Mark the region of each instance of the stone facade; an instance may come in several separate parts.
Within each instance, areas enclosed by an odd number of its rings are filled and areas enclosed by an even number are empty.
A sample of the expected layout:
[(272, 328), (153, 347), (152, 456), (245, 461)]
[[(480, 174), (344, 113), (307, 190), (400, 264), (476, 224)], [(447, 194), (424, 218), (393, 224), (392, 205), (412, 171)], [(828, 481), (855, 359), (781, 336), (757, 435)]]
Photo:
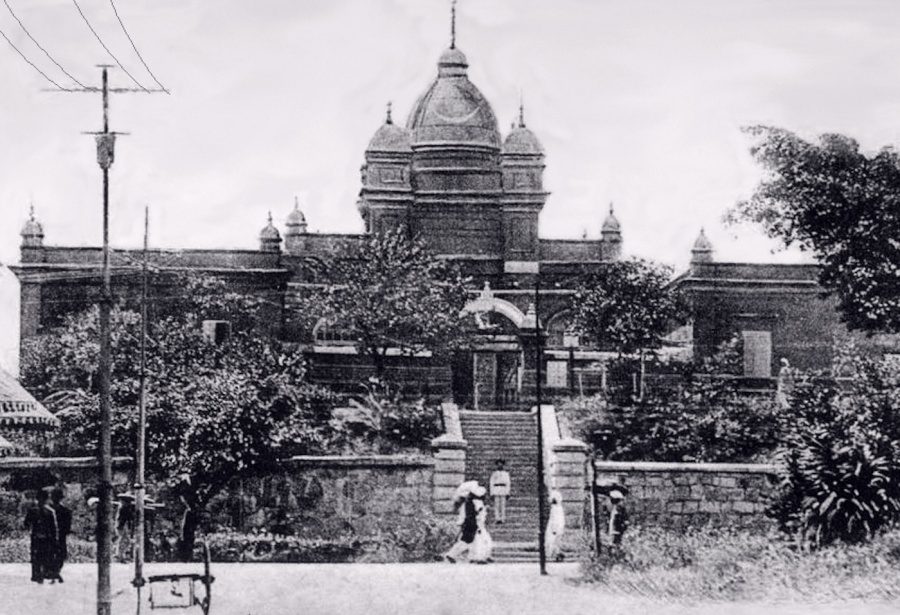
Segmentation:
[(616, 482), (628, 488), (627, 506), (633, 523), (677, 528), (707, 524), (726, 525), (754, 528), (765, 528), (769, 523), (764, 514), (768, 496), (776, 482), (776, 467), (764, 464), (669, 463), (596, 461), (594, 465), (596, 484)]

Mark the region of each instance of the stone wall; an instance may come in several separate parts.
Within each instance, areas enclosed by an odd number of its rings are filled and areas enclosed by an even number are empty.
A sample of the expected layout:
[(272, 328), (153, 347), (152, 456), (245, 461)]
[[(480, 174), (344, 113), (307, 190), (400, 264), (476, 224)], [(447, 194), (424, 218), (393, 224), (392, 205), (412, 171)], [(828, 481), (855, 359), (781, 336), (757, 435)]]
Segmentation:
[[(764, 514), (768, 496), (774, 486), (776, 467), (765, 464), (669, 463), (595, 461), (595, 479), (597, 483), (618, 482), (628, 488), (627, 508), (633, 523), (671, 527), (682, 527), (709, 523), (735, 525), (743, 527), (764, 527), (768, 522)], [(601, 496), (601, 505), (606, 504)]]
[(227, 492), (215, 499), (210, 506), (206, 528), (229, 527), (248, 532), (260, 530), (301, 535), (328, 535), (345, 530), (351, 530), (361, 536), (375, 534), (379, 527), (396, 525), (414, 518), (419, 519), (430, 516), (432, 509), (432, 478), (434, 462), (430, 458), (414, 456), (305, 456), (293, 458), (283, 464), (281, 469), (256, 477), (234, 481)]
[[(66, 493), (66, 503), (73, 511), (73, 531), (76, 536), (89, 540), (93, 537), (95, 512), (87, 507), (87, 498), (95, 493), (97, 463), (94, 458), (0, 458), (0, 536), (7, 536), (24, 534), (23, 522), (26, 509), (31, 505), (32, 489), (27, 489), (29, 482), (45, 477), (55, 478)], [(113, 464), (113, 483), (115, 491), (120, 492), (129, 489), (131, 473), (131, 459), (117, 458)]]

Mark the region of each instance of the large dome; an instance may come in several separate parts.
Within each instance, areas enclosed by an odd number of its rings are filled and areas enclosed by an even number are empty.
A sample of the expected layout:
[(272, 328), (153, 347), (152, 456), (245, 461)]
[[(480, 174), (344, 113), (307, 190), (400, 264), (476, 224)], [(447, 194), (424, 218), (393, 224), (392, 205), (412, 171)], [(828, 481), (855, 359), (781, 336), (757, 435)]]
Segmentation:
[(412, 136), (412, 145), (427, 144), (466, 144), (487, 146), (497, 149), (500, 145), (500, 137), (496, 118), (490, 105), (482, 94), (467, 78), (466, 69), (468, 65), (464, 53), (452, 47), (443, 53), (438, 64), (438, 77), (418, 100), (409, 117), (407, 127)]

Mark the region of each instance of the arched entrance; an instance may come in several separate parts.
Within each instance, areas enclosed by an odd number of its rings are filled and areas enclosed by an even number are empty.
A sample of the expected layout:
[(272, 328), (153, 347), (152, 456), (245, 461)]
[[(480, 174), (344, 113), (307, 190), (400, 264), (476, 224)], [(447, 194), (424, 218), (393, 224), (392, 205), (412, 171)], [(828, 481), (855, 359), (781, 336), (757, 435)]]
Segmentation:
[(454, 401), (462, 407), (480, 410), (508, 410), (517, 409), (522, 385), (524, 359), (519, 334), (519, 327), (526, 317), (513, 303), (492, 296), (490, 288), (486, 287), (479, 297), (465, 307), (463, 314), (471, 317), (471, 340), (467, 348), (457, 353), (453, 368), (453, 389)]

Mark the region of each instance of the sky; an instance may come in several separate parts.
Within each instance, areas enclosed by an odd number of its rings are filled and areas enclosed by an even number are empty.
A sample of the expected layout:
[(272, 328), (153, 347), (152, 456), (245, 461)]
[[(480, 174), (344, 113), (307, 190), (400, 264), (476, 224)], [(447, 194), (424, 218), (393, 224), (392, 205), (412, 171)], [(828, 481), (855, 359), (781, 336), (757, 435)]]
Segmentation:
[[(540, 219), (543, 238), (596, 237), (611, 201), (624, 231), (624, 252), (684, 268), (698, 230), (704, 226), (720, 260), (792, 262), (806, 257), (784, 250), (751, 227), (725, 227), (720, 220), (729, 207), (750, 194), (761, 177), (741, 127), (769, 123), (811, 137), (828, 131), (852, 135), (869, 151), (900, 141), (900, 3), (889, 0), (459, 0), (456, 44), (469, 57), (469, 76), (493, 106), (503, 132), (514, 118), (523, 97), (527, 122), (546, 150), (545, 184), (551, 194)], [(140, 246), (144, 204), (151, 205), (151, 244), (161, 247), (254, 247), (269, 210), (280, 227), (297, 196), (313, 232), (361, 232), (362, 224), (355, 207), (364, 147), (383, 120), (387, 101), (402, 118), (435, 76), (437, 58), (449, 42), (450, 0), (118, 0), (116, 8), (149, 68), (173, 94), (114, 94), (110, 128), (130, 133), (120, 138), (111, 175), (111, 240), (114, 246)], [(45, 92), (50, 84), (0, 39), (0, 264), (17, 262), (20, 230), (32, 202), (50, 245), (96, 245), (100, 242), (101, 186), (92, 138), (81, 133), (101, 128), (100, 99), (96, 94)], [(84, 84), (99, 83), (99, 63), (113, 63), (70, 0), (7, 0), (16, 15), (55, 60)], [(109, 0), (78, 0), (85, 16), (118, 60), (144, 86), (155, 85), (119, 25)], [(0, 364), (13, 368), (18, 327), (15, 285), (10, 273), (0, 271)], [(74, 84), (25, 34), (5, 5), (0, 8), (0, 29), (33, 62), (62, 86)], [(118, 67), (110, 76), (115, 87), (135, 86)]]

